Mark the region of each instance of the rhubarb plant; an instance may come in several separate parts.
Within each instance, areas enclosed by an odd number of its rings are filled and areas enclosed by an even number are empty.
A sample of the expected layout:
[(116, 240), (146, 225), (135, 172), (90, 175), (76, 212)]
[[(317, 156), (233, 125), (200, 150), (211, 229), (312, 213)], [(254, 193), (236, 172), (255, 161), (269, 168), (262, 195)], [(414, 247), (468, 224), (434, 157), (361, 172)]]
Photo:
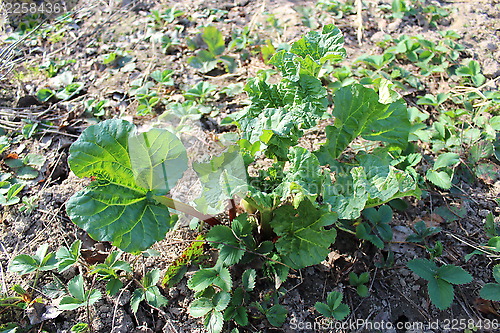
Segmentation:
[[(251, 101), (251, 105), (231, 120), (240, 128), (220, 153), (204, 161), (191, 161), (182, 142), (175, 134), (163, 129), (153, 129), (140, 134), (131, 123), (123, 120), (108, 120), (87, 128), (70, 149), (69, 165), (77, 176), (91, 178), (90, 184), (71, 198), (66, 205), (69, 218), (96, 240), (111, 242), (123, 251), (137, 253), (146, 250), (175, 226), (179, 212), (206, 222), (210, 227), (209, 233), (195, 241), (205, 241), (220, 252), (214, 267), (204, 266), (194, 274), (187, 285), (197, 293), (189, 311), (194, 317), (204, 317), (204, 323), (211, 333), (223, 330), (223, 321), (233, 321), (244, 327), (248, 322), (247, 307), (253, 306), (273, 325), (282, 325), (287, 311), (280, 303), (279, 290), (289, 271), (317, 264), (324, 260), (336, 238), (338, 226), (355, 234), (363, 211), (367, 220), (364, 240), (376, 239), (379, 247), (393, 236), (389, 224), (392, 215), (389, 206), (373, 209), (396, 198), (420, 195), (415, 168), (421, 157), (407, 149), (410, 126), (406, 104), (390, 88), (389, 84), (381, 83), (378, 91), (356, 84), (347, 85), (335, 91), (331, 109), (327, 91), (319, 77), (320, 69), (345, 58), (342, 33), (332, 25), (326, 25), (321, 32), (311, 32), (271, 58), (270, 62), (282, 74), (277, 83), (270, 84), (265, 75), (250, 80), (245, 87)], [(255, 274), (270, 277), (277, 289), (261, 305), (249, 285), (247, 273), (240, 276), (230, 267), (238, 265), (248, 268), (249, 263), (260, 260), (265, 262)], [(171, 192), (189, 168), (196, 173), (201, 184), (201, 195), (190, 203), (173, 200)], [(331, 123), (326, 129), (326, 140), (319, 149), (312, 151), (299, 146), (299, 140), (322, 119)], [(272, 164), (258, 170), (254, 169), (264, 157), (272, 158)], [(215, 215), (225, 211), (230, 224), (225, 226)], [(247, 212), (237, 215), (238, 201)], [(372, 224), (378, 236), (369, 237)], [(148, 288), (156, 284), (156, 277)], [(155, 289), (158, 298), (162, 294)]]

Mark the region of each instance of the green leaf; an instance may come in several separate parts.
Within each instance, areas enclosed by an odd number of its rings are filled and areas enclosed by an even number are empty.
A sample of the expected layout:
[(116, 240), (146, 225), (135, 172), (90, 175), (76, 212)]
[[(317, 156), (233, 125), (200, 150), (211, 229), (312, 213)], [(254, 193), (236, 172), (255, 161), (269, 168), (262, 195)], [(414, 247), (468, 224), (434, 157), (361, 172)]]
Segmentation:
[(439, 267), (437, 271), (437, 275), (442, 279), (452, 284), (466, 284), (472, 282), (472, 276), (463, 269), (459, 267), (452, 265), (446, 265)]
[(226, 310), (224, 314), (224, 318), (227, 322), (228, 321), (232, 319), (239, 325), (242, 326), (247, 326), (249, 322), (248, 317), (248, 315), (245, 307), (241, 306), (231, 306), (226, 309)]
[(434, 262), (426, 259), (413, 259), (407, 263), (407, 266), (416, 274), (422, 278), (428, 281), (435, 280), (436, 278), (438, 268)]
[(86, 323), (80, 323), (73, 325), (70, 330), (70, 332), (79, 333), (85, 333), (90, 331), (89, 329), (89, 325)]
[(116, 295), (123, 286), (123, 283), (117, 278), (112, 278), (107, 282), (106, 287), (106, 291), (109, 295), (113, 296)]
[(212, 300), (208, 298), (204, 297), (200, 297), (200, 298), (195, 299), (189, 306), (188, 310), (189, 314), (195, 318), (199, 318), (202, 317), (211, 311), (213, 307)]
[[(216, 68), (219, 61), (217, 58), (215, 58), (213, 54), (206, 50), (201, 50), (197, 52), (197, 55), (192, 57), (188, 58), (188, 64), (194, 68), (198, 69), (203, 73), (207, 73)], [(187, 99), (191, 99), (189, 98), (186, 96)]]
[(92, 305), (102, 298), (102, 295), (100, 291), (95, 289), (93, 289), (91, 290), (86, 292), (85, 297), (86, 302), (89, 306)]
[(324, 303), (320, 302), (316, 302), (315, 305), (316, 310), (321, 314), (326, 317), (332, 317), (333, 315), (331, 308), (331, 307)]
[(24, 166), (20, 168), (19, 168), (16, 173), (17, 178), (28, 180), (34, 179), (38, 177), (38, 170), (30, 166)]
[(84, 301), (85, 299), (85, 295), (84, 284), (83, 275), (79, 274), (69, 281), (67, 286), (68, 286), (69, 293), (75, 298), (79, 300)]
[(201, 297), (194, 300), (190, 305), (188, 309), (189, 314), (193, 317), (196, 318), (202, 317), (204, 316), (213, 309), (213, 304), (211, 299), (205, 297)]
[(428, 287), (428, 291), (430, 298), (432, 302), (438, 309), (443, 310), (449, 307), (453, 301), (454, 295), (453, 286), (449, 283), (444, 280), (440, 279), (434, 279), (429, 280)]
[(295, 54), (304, 58), (308, 56), (322, 64), (328, 60), (331, 60), (337, 62), (341, 60), (345, 57), (346, 53), (345, 49), (343, 47), (343, 37), (341, 31), (333, 25), (329, 24), (324, 26), (321, 33), (311, 31), (299, 40), (292, 44), (290, 52)]
[(222, 313), (218, 311), (212, 310), (214, 311), (209, 312), (207, 316), (204, 319), (204, 324), (208, 332), (209, 333), (218, 333), (222, 332), (224, 321), (224, 319)]
[(301, 194), (308, 197), (313, 202), (314, 202), (323, 189), (323, 184), (325, 177), (316, 156), (303, 147), (291, 147), (288, 154), (290, 166), (280, 184), (275, 191), (275, 193), (281, 196), (281, 201), (285, 201), (294, 195)]
[(59, 248), (56, 253), (56, 258), (58, 262), (58, 268), (59, 272), (63, 272), (69, 268), (78, 261), (79, 255), (80, 257), (81, 241), (77, 239), (69, 248), (63, 247)]
[(443, 153), (438, 156), (434, 164), (433, 170), (438, 170), (441, 168), (447, 168), (455, 166), (456, 164), (460, 162), (460, 157), (458, 154), (454, 153)]
[(15, 257), (10, 264), (8, 268), (11, 272), (19, 273), (22, 275), (34, 272), (38, 269), (40, 262), (28, 255), (22, 254)]
[(500, 284), (498, 283), (488, 283), (482, 287), (479, 294), (481, 298), (494, 301), (500, 301)]
[(275, 245), (285, 264), (289, 265), (293, 268), (298, 269), (320, 263), (329, 254), (329, 247), (335, 240), (337, 234), (335, 229), (325, 230), (324, 227), (333, 224), (337, 219), (336, 214), (330, 213), (323, 215), (313, 205), (309, 200), (303, 200), (296, 211), (290, 204), (282, 206), (275, 210), (273, 218), (270, 223), (273, 229), (279, 238)]
[(244, 250), (240, 249), (241, 246), (230, 228), (226, 226), (213, 226), (206, 237), (207, 241), (211, 242), (211, 245), (215, 248), (219, 249), (219, 259), (227, 266), (235, 264), (241, 259), (244, 254)]
[(45, 164), (46, 158), (45, 156), (36, 154), (27, 154), (23, 159), (24, 164), (35, 167), (40, 168)]
[(55, 95), (55, 94), (52, 90), (45, 88), (43, 89), (39, 89), (41, 90), (37, 91), (37, 97), (41, 102), (45, 102), (49, 100), (51, 97)]
[(251, 291), (253, 290), (255, 286), (256, 274), (256, 270), (254, 269), (247, 269), (242, 275), (242, 279), (243, 289), (246, 291)]
[(133, 312), (134, 313), (136, 313), (140, 304), (141, 301), (145, 299), (145, 291), (143, 288), (139, 288), (134, 291), (130, 300), (130, 305)]
[(219, 55), (224, 52), (225, 48), (224, 38), (221, 32), (214, 26), (208, 26), (203, 29), (202, 40), (207, 44), (209, 52), (214, 55)]
[(340, 304), (338, 307), (333, 310), (332, 314), (334, 318), (340, 321), (344, 320), (350, 312), (350, 308), (345, 304)]
[(231, 299), (231, 294), (227, 292), (223, 291), (219, 291), (221, 292), (216, 293), (212, 299), (213, 306), (214, 310), (218, 311), (222, 311), (226, 309)]
[(329, 307), (333, 310), (335, 310), (341, 303), (343, 298), (343, 294), (339, 292), (335, 291), (331, 291), (333, 292), (329, 292), (327, 296), (327, 303)]
[(493, 271), (493, 276), (496, 282), (499, 283), (500, 283), (500, 264), (498, 264), (494, 266)]
[[(330, 168), (336, 171), (336, 182), (333, 184), (326, 184), (323, 196), (324, 200), (330, 204), (333, 210), (339, 214), (339, 219), (355, 219), (359, 217), (362, 211), (366, 206), (371, 207), (385, 203), (393, 199), (411, 195), (418, 196), (421, 194), (417, 184), (417, 180), (411, 169), (403, 171), (396, 168), (390, 164), (390, 157), (386, 154), (375, 155), (371, 154), (358, 157), (361, 166), (348, 168), (335, 162)], [(390, 230), (382, 229), (384, 237), (390, 238)]]
[(360, 297), (367, 297), (369, 295), (369, 291), (367, 286), (365, 285), (358, 285), (356, 288), (357, 292)]
[(145, 291), (145, 298), (148, 304), (155, 308), (159, 308), (168, 304), (168, 299), (162, 295), (159, 289), (155, 284), (154, 286), (148, 287)]
[(266, 317), (271, 325), (278, 327), (282, 326), (286, 319), (286, 317), (288, 313), (287, 309), (283, 306), (279, 304), (275, 304), (266, 311)]
[(443, 171), (428, 170), (425, 177), (435, 185), (440, 187), (444, 189), (450, 189), (452, 185), (452, 178), (447, 172)]
[(228, 269), (220, 266), (216, 266), (216, 267), (204, 269), (201, 269), (194, 274), (188, 282), (188, 287), (195, 291), (201, 291), (212, 285), (218, 286), (218, 287), (227, 292), (229, 292), (232, 286), (232, 280)]
[(205, 163), (199, 163), (193, 162), (193, 168), (198, 175), (203, 187), (203, 199), (218, 212), (225, 210), (227, 204), (227, 200), (234, 198), (233, 196), (244, 197), (248, 190), (248, 185), (246, 167), (238, 146), (233, 145), (220, 155), (211, 158), (209, 162)]
[[(166, 166), (175, 166), (180, 169), (185, 168), (176, 159), (185, 160), (185, 156), (172, 134), (166, 131), (154, 130), (150, 133), (133, 137), (134, 125), (122, 120), (107, 120), (96, 125), (88, 127), (71, 147), (68, 161), (72, 171), (79, 177), (94, 177), (95, 179), (88, 188), (78, 192), (71, 197), (65, 206), (72, 221), (87, 232), (93, 239), (112, 242), (116, 246), (127, 252), (137, 253), (148, 248), (156, 241), (163, 239), (167, 231), (174, 227), (175, 219), (171, 218), (167, 207), (156, 202), (152, 197), (154, 189), (165, 190), (173, 184), (175, 178), (180, 174), (179, 170), (169, 170), (175, 177), (167, 176), (164, 172)], [(135, 154), (144, 158), (147, 166), (143, 168), (134, 163), (139, 170), (134, 170), (130, 159), (129, 142), (131, 135)], [(176, 152), (173, 156), (159, 143), (163, 141)], [(145, 144), (147, 151), (139, 151), (138, 145), (147, 141), (152, 145)], [(136, 184), (136, 175), (143, 186), (147, 184), (151, 188), (144, 188)], [(158, 146), (158, 154), (150, 148)], [(163, 181), (155, 184), (153, 180)], [(168, 156), (159, 156), (160, 152)], [(131, 157), (136, 161), (137, 157)]]
[(62, 298), (59, 304), (59, 308), (62, 310), (74, 310), (85, 305), (85, 302), (81, 300), (71, 297), (70, 297), (67, 296)]
[(327, 140), (317, 153), (318, 158), (323, 165), (328, 164), (332, 165), (334, 162), (354, 139), (361, 136), (369, 140), (379, 140), (404, 147), (407, 145), (410, 125), (405, 106), (403, 101), (397, 101), (391, 104), (384, 104), (380, 103), (378, 94), (372, 89), (357, 84), (341, 88), (335, 93), (334, 102), (335, 107), (333, 113), (335, 120), (335, 126), (327, 126), (326, 131)]
[(136, 182), (136, 185), (159, 194), (165, 194), (173, 188), (187, 169), (187, 155), (183, 144), (175, 135), (167, 131), (160, 129), (152, 129), (149, 131), (135, 136), (131, 136), (128, 140), (130, 161)]
[(171, 70), (166, 70), (162, 71), (160, 70), (156, 70), (150, 74), (151, 78), (152, 78), (159, 83), (166, 85), (173, 85), (174, 83), (171, 77), (175, 71)]

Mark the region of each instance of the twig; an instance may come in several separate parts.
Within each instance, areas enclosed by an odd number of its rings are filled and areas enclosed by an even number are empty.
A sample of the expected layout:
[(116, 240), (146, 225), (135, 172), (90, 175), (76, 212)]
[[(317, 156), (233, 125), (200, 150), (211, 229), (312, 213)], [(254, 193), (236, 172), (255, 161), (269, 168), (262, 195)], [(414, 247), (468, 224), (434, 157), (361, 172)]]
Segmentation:
[(496, 255), (491, 252), (490, 252), (483, 247), (474, 245), (466, 241), (451, 233), (447, 232), (445, 232), (445, 234), (452, 237), (466, 245), (484, 253), (488, 255), (489, 258), (498, 259), (500, 259), (500, 255)]

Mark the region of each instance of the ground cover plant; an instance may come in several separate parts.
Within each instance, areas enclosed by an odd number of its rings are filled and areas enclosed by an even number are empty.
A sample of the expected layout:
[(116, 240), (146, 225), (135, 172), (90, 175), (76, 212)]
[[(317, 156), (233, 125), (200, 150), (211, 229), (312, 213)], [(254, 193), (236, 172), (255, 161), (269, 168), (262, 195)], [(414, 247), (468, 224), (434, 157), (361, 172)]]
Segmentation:
[[(471, 52), (466, 29), (458, 33), (450, 26), (457, 8), (419, 1), (396, 1), (378, 6), (360, 2), (322, 0), (299, 6), (216, 3), (217, 7), (152, 4), (121, 4), (119, 17), (80, 4), (73, 12), (43, 21), (43, 15), (9, 16), (1, 57), (10, 73), (5, 72), (0, 125), (2, 237), (0, 324), (3, 331), (128, 332), (146, 330), (229, 332), (283, 330), (308, 331), (313, 324), (331, 325), (347, 323), (357, 318), (404, 327), (408, 323), (441, 320), (441, 330), (453, 325), (463, 331), (495, 330), (500, 281), (498, 271), (499, 111), (498, 72), (490, 70), (495, 63), (495, 41), (485, 54)], [(63, 54), (69, 37), (76, 35), (73, 54)], [(40, 63), (37, 48), (51, 50)], [(113, 20), (130, 23), (111, 31)], [(249, 18), (244, 26), (230, 23)], [(403, 27), (407, 25), (419, 29), (417, 34)], [(356, 329), (373, 332), (367, 325)]]

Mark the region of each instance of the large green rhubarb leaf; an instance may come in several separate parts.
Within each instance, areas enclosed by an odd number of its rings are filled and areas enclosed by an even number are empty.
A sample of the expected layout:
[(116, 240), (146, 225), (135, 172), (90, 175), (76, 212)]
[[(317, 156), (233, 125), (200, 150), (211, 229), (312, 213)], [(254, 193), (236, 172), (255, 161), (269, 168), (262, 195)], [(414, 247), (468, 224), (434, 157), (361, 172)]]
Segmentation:
[(295, 269), (299, 269), (320, 263), (329, 253), (329, 246), (335, 241), (336, 235), (336, 229), (325, 230), (324, 226), (329, 226), (336, 222), (337, 214), (333, 213), (327, 213), (323, 215), (321, 211), (314, 207), (310, 200), (303, 200), (297, 209), (290, 205), (284, 205), (275, 210), (273, 218), (270, 223), (275, 233), (279, 237), (275, 245), (284, 263)]
[(297, 141), (303, 134), (302, 130), (312, 128), (324, 115), (328, 107), (327, 92), (318, 76), (322, 65), (328, 60), (341, 60), (345, 55), (342, 33), (332, 25), (324, 26), (322, 33), (311, 32), (292, 45), (290, 51), (281, 51), (274, 55), (270, 61), (281, 72), (283, 79), (278, 84), (268, 84), (265, 78), (250, 80), (245, 88), (252, 102), (249, 108), (240, 114), (236, 120), (242, 130), (244, 137), (252, 144), (260, 140), (265, 144), (263, 148), (267, 156), (276, 157), (280, 160), (286, 160), (287, 152), (290, 146), (296, 145)]
[(382, 141), (392, 144), (398, 145), (403, 147), (407, 145), (410, 126), (404, 102), (400, 100), (390, 104), (384, 104), (379, 102), (379, 96), (373, 89), (367, 88), (358, 84), (342, 87), (335, 93), (333, 115), (335, 118), (335, 124), (326, 128), (327, 141), (316, 154), (323, 165), (328, 164), (332, 164), (334, 160), (338, 158), (351, 142), (359, 136), (369, 140), (378, 141)]
[(312, 31), (299, 40), (293, 43), (290, 52), (304, 58), (308, 56), (322, 64), (328, 60), (339, 61), (345, 57), (346, 53), (345, 49), (343, 47), (344, 40), (341, 31), (333, 25), (329, 24), (324, 26), (322, 32), (320, 33)]
[(146, 133), (134, 135), (134, 125), (122, 120), (108, 120), (99, 124), (88, 127), (71, 147), (68, 161), (72, 171), (79, 177), (91, 177), (95, 180), (85, 189), (74, 194), (67, 203), (67, 212), (72, 221), (87, 232), (92, 238), (102, 241), (109, 241), (124, 251), (135, 253), (147, 249), (156, 241), (163, 239), (167, 231), (172, 228), (176, 220), (170, 215), (167, 207), (154, 200), (154, 194), (161, 194), (172, 187), (187, 168), (187, 156), (179, 140), (170, 132), (156, 129)]
[(348, 172), (345, 167), (341, 168), (339, 163), (335, 163), (334, 166), (338, 166), (335, 183), (326, 185), (323, 195), (324, 201), (330, 204), (332, 210), (338, 213), (340, 219), (356, 219), (361, 215), (361, 211), (365, 208), (380, 205), (394, 199), (406, 196), (419, 196), (421, 192), (417, 185), (417, 180), (413, 173), (411, 168), (404, 170), (400, 170), (389, 164), (390, 160), (387, 154), (370, 154), (357, 157), (361, 165), (350, 168)]
[(193, 163), (193, 169), (198, 175), (203, 187), (203, 192), (201, 198), (195, 201), (203, 211), (208, 211), (208, 208), (202, 206), (207, 205), (215, 209), (212, 213), (218, 213), (224, 210), (227, 206), (228, 200), (237, 197), (241, 198), (245, 196), (248, 190), (248, 185), (246, 167), (238, 146), (230, 146), (227, 150), (220, 155), (212, 158), (209, 162), (199, 163)]
[(304, 197), (308, 197), (313, 202), (315, 202), (318, 195), (322, 193), (323, 188), (323, 184), (326, 178), (315, 155), (310, 152), (305, 148), (296, 146), (291, 148), (288, 155), (290, 166), (286, 172), (284, 179), (274, 192), (281, 197), (281, 201), (285, 202), (289, 198), (293, 197), (294, 201), (298, 200), (301, 201)]

